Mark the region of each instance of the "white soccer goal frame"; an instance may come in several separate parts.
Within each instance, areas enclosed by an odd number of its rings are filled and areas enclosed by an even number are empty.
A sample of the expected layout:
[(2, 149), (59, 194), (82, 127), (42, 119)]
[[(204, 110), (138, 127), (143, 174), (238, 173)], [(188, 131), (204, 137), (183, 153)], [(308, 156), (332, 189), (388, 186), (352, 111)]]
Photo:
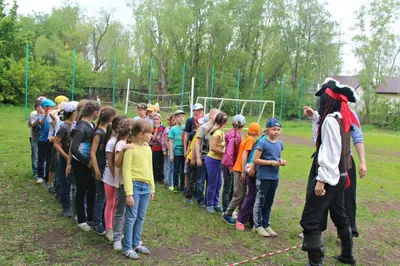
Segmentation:
[(275, 117), (275, 101), (265, 100), (254, 100), (240, 99), (224, 98), (206, 97), (200, 96), (196, 98), (196, 103), (201, 103), (201, 99), (203, 102), (204, 111), (206, 112), (207, 108), (207, 100), (214, 100), (221, 101), (218, 109), (222, 110), (221, 109), (224, 102), (243, 102), (243, 104), (241, 108), (240, 114), (244, 115), (243, 114), (244, 109), (247, 103), (262, 103), (262, 108), (258, 118), (258, 123), (260, 123), (261, 118), (267, 103), (272, 103), (272, 117)]

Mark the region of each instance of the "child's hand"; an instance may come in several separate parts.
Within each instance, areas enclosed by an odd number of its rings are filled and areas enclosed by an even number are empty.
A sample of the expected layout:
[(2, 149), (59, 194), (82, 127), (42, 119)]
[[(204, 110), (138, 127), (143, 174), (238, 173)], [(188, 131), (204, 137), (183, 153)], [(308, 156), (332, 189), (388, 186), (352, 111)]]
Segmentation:
[(311, 107), (307, 106), (304, 106), (303, 109), (303, 113), (306, 117), (310, 117), (312, 116), (314, 111)]
[(174, 158), (173, 155), (170, 155), (170, 161), (173, 162), (174, 162)]
[(191, 160), (190, 162), (190, 166), (193, 167), (195, 166), (196, 161), (195, 160)]
[(315, 194), (318, 196), (324, 196), (326, 191), (325, 190), (325, 183), (320, 181), (317, 181), (317, 183), (315, 187)]
[(71, 164), (68, 164), (66, 167), (65, 175), (68, 176), (70, 174), (71, 168)]
[(132, 195), (130, 195), (126, 197), (126, 205), (130, 207), (133, 207), (135, 203), (135, 200), (134, 200)]
[(285, 160), (281, 160), (280, 162), (280, 166), (286, 166), (287, 161)]
[(189, 159), (186, 158), (185, 163), (185, 165), (189, 165)]
[(154, 195), (156, 194), (152, 192), (150, 196), (150, 200), (154, 200)]
[(203, 164), (201, 159), (199, 157), (197, 160), (197, 166), (201, 167), (202, 165)]
[(278, 161), (272, 161), (271, 166), (278, 167), (280, 166), (280, 162)]
[(95, 171), (95, 176), (96, 180), (101, 181), (102, 180), (100, 171)]
[(90, 161), (87, 166), (90, 170), (91, 169), (93, 168), (92, 163), (91, 161)]
[(240, 182), (243, 184), (246, 184), (246, 178), (245, 173), (242, 173), (240, 178)]
[(129, 150), (133, 150), (134, 148), (132, 144), (125, 144), (123, 148), (123, 151)]
[(166, 156), (166, 151), (163, 151), (163, 156)]

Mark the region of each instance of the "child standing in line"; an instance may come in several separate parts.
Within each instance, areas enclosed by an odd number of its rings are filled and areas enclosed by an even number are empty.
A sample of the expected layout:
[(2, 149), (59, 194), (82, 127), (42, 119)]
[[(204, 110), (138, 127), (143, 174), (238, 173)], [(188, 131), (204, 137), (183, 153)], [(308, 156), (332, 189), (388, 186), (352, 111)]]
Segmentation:
[(240, 231), (244, 231), (245, 229), (244, 225), (250, 221), (251, 227), (253, 227), (253, 211), (256, 195), (256, 184), (255, 179), (256, 171), (256, 167), (253, 162), (255, 152), (259, 142), (263, 140), (267, 136), (263, 135), (254, 145), (251, 151), (248, 162), (245, 166), (247, 192), (242, 204), (236, 220), (236, 229)]
[[(49, 170), (51, 162), (52, 157), (53, 145), (49, 138), (50, 127), (51, 127), (50, 123), (55, 119), (54, 114), (53, 108), (57, 105), (50, 99), (45, 99), (41, 101), (41, 106), (44, 110), (46, 112), (38, 117), (38, 123), (40, 123), (41, 128), (39, 140), (38, 145), (38, 178), (36, 183), (42, 183), (46, 181), (47, 184), (49, 180)], [(44, 167), (46, 164), (46, 168)]]
[(118, 136), (114, 154), (115, 156), (115, 176), (116, 198), (116, 205), (113, 224), (113, 246), (114, 250), (122, 250), (122, 231), (124, 224), (125, 209), (126, 205), (125, 203), (126, 197), (123, 183), (122, 168), (123, 159), (125, 150), (129, 147), (126, 145), (132, 141), (129, 138), (134, 122), (132, 119), (126, 119), (121, 122)]
[(129, 258), (135, 260), (139, 258), (137, 253), (148, 254), (151, 252), (145, 247), (140, 245), (141, 237), (145, 215), (148, 207), (149, 201), (154, 199), (155, 188), (153, 176), (152, 159), (152, 155), (151, 148), (145, 144), (151, 140), (152, 127), (148, 122), (141, 120), (135, 120), (131, 133), (133, 149), (130, 149), (125, 152), (123, 160), (123, 171), (124, 187), (126, 195), (126, 208), (124, 232), (125, 236), (124, 241), (124, 254)]
[[(100, 106), (96, 101), (88, 100), (84, 105), (79, 115), (76, 127), (72, 130), (71, 135), (72, 140), (71, 147), (72, 158), (71, 163), (74, 177), (77, 188), (76, 197), (76, 208), (78, 219), (78, 227), (84, 231), (91, 231), (90, 227), (87, 223), (93, 223), (94, 204), (95, 196), (95, 188), (94, 178), (92, 175), (92, 163), (90, 160), (90, 155), (93, 136), (93, 130), (95, 126), (93, 121), (97, 119), (100, 110)], [(85, 213), (85, 195), (86, 193), (87, 205), (87, 217)]]
[(167, 116), (167, 121), (168, 127), (166, 127), (163, 133), (162, 138), (162, 146), (164, 157), (164, 174), (165, 178), (164, 185), (165, 188), (171, 190), (169, 191), (173, 191), (173, 177), (174, 165), (169, 156), (170, 153), (169, 148), (169, 142), (168, 135), (170, 130), (174, 125), (175, 127), (175, 118), (173, 114), (171, 114)]
[[(35, 102), (34, 106), (36, 111), (32, 111), (29, 118), (28, 125), (30, 128), (30, 139), (29, 137), (31, 148), (31, 155), (32, 167), (33, 177), (36, 181), (38, 178), (38, 143), (40, 135), (40, 125), (38, 122), (38, 117), (46, 112), (44, 110), (41, 106), (41, 101), (43, 100), (39, 97)], [(43, 97), (45, 96), (40, 96)]]
[(94, 133), (93, 140), (91, 148), (90, 157), (92, 164), (95, 177), (96, 195), (95, 199), (94, 220), (94, 230), (97, 234), (101, 235), (105, 235), (105, 229), (102, 223), (103, 217), (103, 212), (105, 204), (105, 197), (104, 184), (102, 180), (106, 164), (106, 160), (105, 147), (111, 135), (112, 130), (109, 126), (117, 112), (113, 108), (105, 108), (101, 109), (99, 117), (96, 128)]
[(70, 194), (72, 179), (72, 175), (71, 171), (67, 176), (66, 173), (66, 167), (68, 159), (68, 155), (70, 148), (71, 141), (70, 138), (70, 133), (72, 129), (73, 124), (76, 119), (76, 110), (77, 106), (71, 103), (65, 105), (63, 113), (64, 123), (60, 127), (57, 132), (54, 141), (54, 149), (58, 152), (57, 173), (60, 191), (60, 199), (63, 210), (63, 216), (70, 218), (72, 215), (70, 211), (71, 204), (70, 199)]
[(153, 160), (153, 168), (154, 180), (157, 182), (163, 182), (164, 178), (164, 154), (162, 148), (162, 136), (164, 132), (165, 128), (161, 123), (161, 116), (158, 112), (153, 115), (153, 129), (152, 133), (151, 144)]
[(112, 128), (112, 133), (110, 138), (106, 145), (105, 151), (106, 153), (106, 164), (102, 180), (104, 184), (104, 188), (106, 199), (106, 205), (104, 211), (105, 227), (106, 229), (105, 236), (109, 241), (113, 241), (113, 226), (114, 214), (116, 206), (116, 193), (115, 174), (115, 170), (114, 151), (118, 136), (119, 132), (120, 125), (123, 120), (128, 117), (124, 115), (116, 115), (112, 121), (111, 130)]
[(281, 153), (284, 148), (282, 142), (277, 139), (281, 133), (281, 123), (276, 118), (271, 118), (266, 125), (268, 137), (261, 141), (256, 148), (257, 149), (254, 156), (254, 162), (258, 167), (256, 177), (256, 183), (257, 191), (253, 214), (254, 226), (253, 231), (258, 233), (261, 237), (277, 236), (277, 234), (270, 226), (270, 217), (271, 209), (274, 199), (276, 190), (278, 186), (279, 176), (279, 166), (286, 166), (286, 161), (282, 159)]
[(232, 127), (230, 131), (225, 135), (226, 147), (226, 151), (224, 156), (222, 160), (222, 168), (224, 181), (223, 188), (222, 198), (223, 210), (225, 212), (229, 205), (233, 197), (234, 188), (233, 175), (233, 168), (236, 161), (238, 155), (238, 151), (242, 140), (241, 137), (241, 131), (246, 123), (245, 117), (242, 115), (235, 115), (232, 120)]
[(147, 104), (143, 103), (139, 103), (137, 106), (137, 112), (138, 116), (134, 117), (134, 120), (140, 119), (144, 119), (148, 116), (146, 116), (147, 108)]
[(238, 155), (233, 168), (234, 182), (234, 195), (225, 212), (223, 216), (224, 221), (231, 225), (235, 225), (236, 223), (235, 219), (232, 216), (234, 211), (237, 207), (241, 208), (241, 206), (246, 194), (246, 188), (245, 165), (247, 164), (248, 158), (257, 138), (259, 137), (261, 129), (259, 123), (251, 123), (249, 126), (248, 131), (246, 135), (239, 148)]
[(174, 192), (184, 191), (184, 168), (185, 160), (184, 156), (183, 137), (184, 137), (183, 124), (185, 112), (181, 110), (174, 111), (174, 114), (176, 125), (170, 129), (168, 136), (169, 140), (170, 159), (174, 164)]
[(215, 123), (213, 128), (210, 132), (211, 139), (210, 140), (210, 150), (205, 159), (205, 164), (207, 169), (208, 175), (206, 194), (207, 207), (206, 209), (208, 213), (212, 213), (217, 212), (222, 213), (223, 211), (219, 203), (219, 197), (220, 189), (222, 185), (221, 166), (221, 161), (225, 152), (226, 145), (225, 140), (225, 135), (223, 131), (226, 125), (228, 120), (228, 116), (224, 112), (220, 112), (215, 119)]

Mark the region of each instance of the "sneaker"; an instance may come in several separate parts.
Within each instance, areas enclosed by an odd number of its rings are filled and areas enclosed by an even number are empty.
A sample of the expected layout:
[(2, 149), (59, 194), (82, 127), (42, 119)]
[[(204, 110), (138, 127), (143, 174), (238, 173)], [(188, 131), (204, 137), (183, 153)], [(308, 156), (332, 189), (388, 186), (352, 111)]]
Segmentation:
[(101, 224), (98, 225), (93, 227), (93, 229), (97, 234), (102, 236), (105, 235), (106, 231), (103, 225)]
[(185, 203), (189, 204), (193, 204), (193, 200), (185, 197), (184, 200)]
[(39, 177), (36, 181), (36, 184), (42, 184), (44, 181), (44, 179), (40, 178)]
[(71, 212), (69, 210), (65, 210), (64, 212), (63, 210), (63, 216), (69, 218), (73, 217), (72, 216)]
[(49, 182), (45, 182), (44, 186), (46, 189), (50, 189), (51, 185), (51, 183)]
[(142, 246), (139, 246), (134, 249), (137, 253), (145, 254), (146, 255), (150, 254), (150, 252), (146, 247)]
[[(48, 189), (49, 193), (54, 194), (56, 193), (55, 188), (52, 186), (51, 185)], [(57, 197), (55, 198), (59, 201), (57, 198)]]
[(127, 252), (124, 252), (124, 255), (130, 259), (134, 260), (138, 260), (139, 258), (138, 254), (133, 250), (131, 250)]
[(356, 260), (352, 257), (350, 258), (344, 257), (341, 255), (335, 255), (334, 258), (340, 262), (344, 264), (356, 265)]
[(174, 191), (174, 187), (173, 186), (169, 186), (168, 189), (168, 190), (173, 192)]
[(113, 233), (112, 229), (106, 229), (105, 234), (105, 238), (109, 240), (111, 243), (113, 240)]
[(239, 231), (244, 231), (245, 229), (245, 225), (241, 223), (237, 220), (236, 221), (236, 229)]
[(174, 187), (174, 188), (173, 192), (176, 193), (180, 192), (179, 191), (179, 187)]
[(270, 227), (266, 227), (268, 228), (265, 228), (265, 230), (271, 237), (275, 237), (279, 235)]
[(232, 218), (236, 220), (238, 215), (238, 212), (234, 211), (232, 214)]
[(206, 208), (206, 206), (204, 202), (199, 202), (198, 204), (199, 208)]
[(223, 213), (223, 209), (219, 206), (214, 206), (214, 208), (215, 212), (219, 213)]
[(301, 239), (304, 239), (304, 235), (305, 234), (301, 233), (297, 236)]
[(87, 221), (87, 224), (92, 227), (94, 226), (94, 222), (92, 221)]
[(259, 234), (262, 237), (270, 237), (270, 234), (262, 227), (253, 227), (252, 231)]
[(123, 249), (122, 244), (122, 242), (120, 241), (115, 241), (113, 244), (113, 249), (119, 251)]
[(78, 222), (78, 217), (75, 215), (73, 218), (74, 221), (77, 222)]
[(236, 223), (234, 219), (232, 218), (233, 217), (225, 214), (222, 216), (222, 218), (227, 224), (231, 225), (235, 225)]
[(85, 222), (83, 223), (81, 223), (77, 225), (79, 229), (81, 229), (83, 231), (87, 232), (91, 230), (90, 226)]
[(213, 206), (208, 206), (210, 207), (206, 207), (206, 211), (210, 214), (214, 213), (215, 211)]

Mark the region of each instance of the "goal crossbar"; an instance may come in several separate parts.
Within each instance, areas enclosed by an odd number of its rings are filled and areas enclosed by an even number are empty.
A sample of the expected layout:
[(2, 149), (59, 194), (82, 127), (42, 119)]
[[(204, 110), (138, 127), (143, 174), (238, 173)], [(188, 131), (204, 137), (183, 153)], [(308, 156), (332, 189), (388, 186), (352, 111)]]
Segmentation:
[(244, 109), (247, 103), (260, 103), (262, 104), (262, 108), (258, 118), (258, 123), (260, 123), (261, 117), (265, 109), (266, 104), (268, 103), (272, 103), (272, 117), (275, 117), (275, 101), (265, 100), (257, 100), (239, 99), (225, 98), (205, 97), (201, 96), (197, 97), (196, 103), (203, 101), (203, 105), (205, 112), (207, 109), (207, 100), (214, 100), (221, 101), (219, 107), (220, 111), (224, 102), (243, 102), (242, 108), (241, 109), (240, 114), (244, 115), (243, 114)]

